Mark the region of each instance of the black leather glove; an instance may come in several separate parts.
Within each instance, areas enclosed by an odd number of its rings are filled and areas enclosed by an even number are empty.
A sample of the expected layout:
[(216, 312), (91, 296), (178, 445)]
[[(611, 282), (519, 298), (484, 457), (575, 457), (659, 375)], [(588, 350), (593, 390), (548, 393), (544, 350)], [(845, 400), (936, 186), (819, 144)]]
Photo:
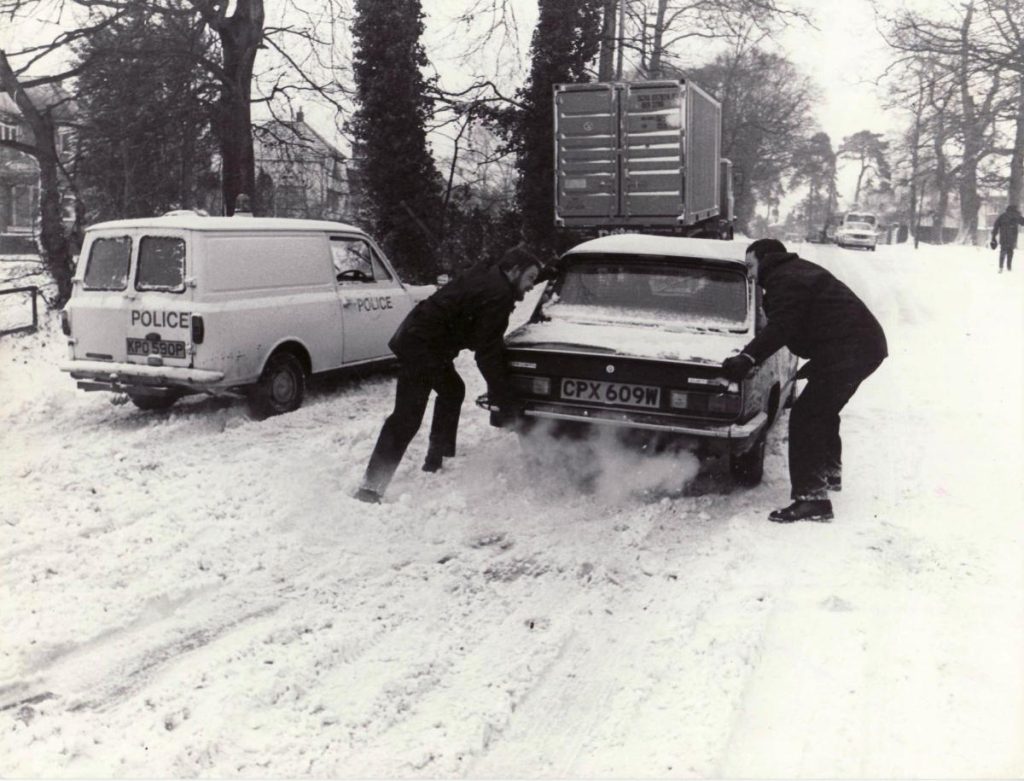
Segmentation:
[(997, 248), (998, 244), (997, 240), (996, 238), (992, 238), (990, 242), (990, 246), (993, 250)]
[(748, 375), (755, 365), (754, 359), (745, 353), (743, 353), (725, 359), (722, 364), (722, 373), (729, 381), (738, 382), (742, 380)]

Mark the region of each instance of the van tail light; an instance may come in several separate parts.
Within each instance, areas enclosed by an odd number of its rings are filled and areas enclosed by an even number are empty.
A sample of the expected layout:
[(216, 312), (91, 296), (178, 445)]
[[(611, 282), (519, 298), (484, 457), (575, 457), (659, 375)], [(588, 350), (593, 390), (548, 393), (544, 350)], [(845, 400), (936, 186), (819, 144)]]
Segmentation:
[(67, 336), (71, 336), (71, 325), (69, 313), (65, 310), (61, 310), (60, 316), (61, 318), (61, 329), (63, 334)]
[(191, 326), (192, 340), (194, 344), (202, 344), (205, 336), (205, 325), (202, 317), (198, 315), (193, 314), (191, 318)]

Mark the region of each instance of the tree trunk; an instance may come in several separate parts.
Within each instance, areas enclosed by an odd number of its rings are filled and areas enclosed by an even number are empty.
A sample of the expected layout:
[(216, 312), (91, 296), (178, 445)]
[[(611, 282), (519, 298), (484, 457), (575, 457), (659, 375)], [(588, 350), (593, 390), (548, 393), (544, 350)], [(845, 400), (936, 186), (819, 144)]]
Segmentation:
[(653, 33), (652, 43), (648, 71), (648, 78), (657, 79), (661, 77), (663, 50), (664, 29), (668, 0), (658, 0), (657, 13)]
[(961, 99), (961, 124), (963, 139), (963, 156), (958, 183), (960, 207), (960, 226), (958, 234), (958, 242), (976, 244), (978, 213), (980, 206), (980, 199), (977, 188), (977, 168), (983, 141), (979, 136), (983, 119), (979, 118), (976, 104), (970, 90), (970, 55), (968, 39), (974, 6), (968, 5), (964, 20), (961, 26), (961, 50), (959, 60), (959, 84)]
[(251, 96), (254, 62), (263, 31), (264, 13), (262, 0), (238, 0), (232, 16), (219, 19), (213, 26), (222, 44), (224, 77), (216, 110), (215, 124), (222, 160), (222, 189), (225, 215), (233, 215), (237, 196), (244, 193), (253, 198), (255, 194), (255, 167), (251, 115)]
[(57, 286), (57, 297), (51, 304), (56, 308), (61, 308), (71, 296), (74, 267), (70, 243), (63, 224), (59, 173), (59, 159), (55, 144), (56, 137), (54, 123), (51, 114), (40, 112), (32, 102), (11, 68), (4, 51), (0, 50), (0, 85), (15, 103), (33, 135), (33, 144), (23, 150), (36, 159), (40, 174), (40, 239), (44, 265)]
[(617, 32), (616, 17), (618, 0), (604, 0), (599, 62), (599, 68), (598, 77), (600, 81), (609, 81), (613, 79), (615, 67), (616, 39)]
[(1015, 140), (1010, 163), (1010, 173), (1008, 191), (1008, 199), (1010, 203), (1015, 203), (1020, 206), (1024, 197), (1024, 73), (1020, 80), (1020, 87), (1016, 126)]

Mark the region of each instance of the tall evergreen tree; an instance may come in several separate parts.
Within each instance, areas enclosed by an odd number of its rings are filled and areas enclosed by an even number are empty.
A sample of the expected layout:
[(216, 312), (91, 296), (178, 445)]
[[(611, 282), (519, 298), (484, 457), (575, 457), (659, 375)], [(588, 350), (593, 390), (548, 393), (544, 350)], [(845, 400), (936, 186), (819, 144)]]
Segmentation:
[(540, 0), (538, 22), (532, 40), (532, 63), (528, 83), (517, 92), (518, 106), (499, 115), (499, 127), (511, 150), (517, 154), (517, 167), (520, 177), (517, 187), (517, 205), (522, 217), (524, 238), (541, 250), (553, 250), (556, 244), (554, 223), (553, 84), (589, 81), (588, 66), (598, 53), (601, 33), (603, 0)]
[(136, 12), (84, 39), (77, 48), (79, 63), (89, 63), (79, 76), (79, 182), (94, 220), (152, 215), (171, 208), (203, 206), (204, 187), (208, 187), (215, 142), (212, 135), (206, 94), (211, 86), (197, 75), (196, 58), (212, 49), (213, 41), (201, 22), (185, 16), (166, 16), (153, 19), (148, 13)]
[(427, 145), (425, 125), (434, 105), (427, 92), (430, 85), (421, 72), (428, 62), (420, 40), (424, 29), (420, 0), (356, 0), (353, 33), (355, 43), (354, 70), (359, 106), (351, 125), (358, 143), (357, 158), (361, 158), (360, 178), (369, 203), (373, 230), (392, 259), (411, 278), (422, 282), (431, 279), (441, 266), (437, 245), (441, 212), (441, 181)]

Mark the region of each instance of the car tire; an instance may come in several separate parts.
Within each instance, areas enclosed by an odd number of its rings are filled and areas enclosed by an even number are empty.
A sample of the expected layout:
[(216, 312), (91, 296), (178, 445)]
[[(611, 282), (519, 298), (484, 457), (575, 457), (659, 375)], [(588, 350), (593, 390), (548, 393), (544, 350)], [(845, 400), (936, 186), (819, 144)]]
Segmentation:
[(296, 356), (288, 352), (277, 352), (269, 359), (259, 379), (251, 389), (249, 395), (250, 409), (254, 416), (260, 419), (293, 411), (300, 407), (304, 398), (305, 388), (305, 372), (301, 363)]
[(128, 395), (131, 401), (138, 409), (146, 411), (164, 411), (169, 409), (180, 398), (180, 394), (176, 394), (161, 396), (134, 394), (130, 393)]
[(762, 432), (749, 450), (744, 453), (730, 456), (730, 471), (735, 481), (739, 484), (752, 487), (761, 483), (763, 477), (766, 448), (766, 432)]

